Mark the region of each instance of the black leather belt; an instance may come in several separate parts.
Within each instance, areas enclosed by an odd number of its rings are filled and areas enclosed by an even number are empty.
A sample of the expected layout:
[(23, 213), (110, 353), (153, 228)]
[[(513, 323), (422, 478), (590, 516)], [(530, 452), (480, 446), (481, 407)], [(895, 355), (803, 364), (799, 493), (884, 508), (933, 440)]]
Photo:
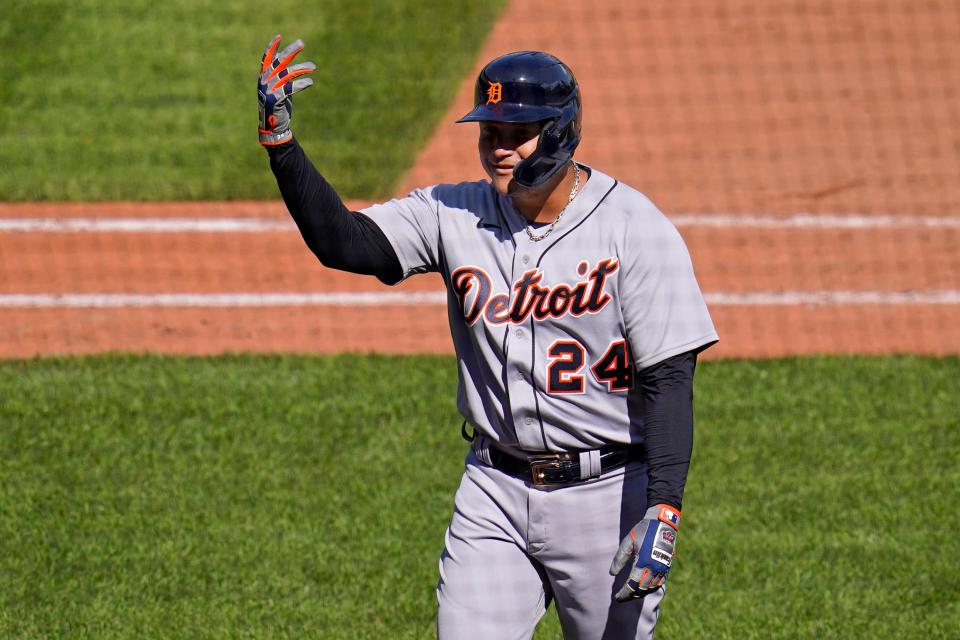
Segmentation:
[[(532, 454), (526, 459), (515, 458), (491, 446), (488, 450), (492, 466), (506, 473), (530, 482), (537, 486), (570, 484), (583, 481), (580, 468), (579, 453)], [(628, 462), (640, 457), (643, 450), (642, 446), (626, 447), (614, 446), (600, 448), (600, 474), (623, 466)]]

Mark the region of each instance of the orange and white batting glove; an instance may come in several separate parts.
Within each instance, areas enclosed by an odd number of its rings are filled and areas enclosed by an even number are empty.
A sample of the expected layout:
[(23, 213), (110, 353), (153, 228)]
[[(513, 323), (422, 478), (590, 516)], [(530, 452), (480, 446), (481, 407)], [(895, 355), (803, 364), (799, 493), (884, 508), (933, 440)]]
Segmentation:
[(269, 44), (262, 59), (258, 84), (259, 116), (259, 142), (265, 146), (274, 146), (291, 140), (293, 135), (290, 129), (290, 120), (292, 116), (292, 94), (307, 88), (313, 84), (313, 80), (304, 76), (314, 71), (317, 67), (311, 61), (289, 66), (294, 57), (304, 48), (304, 43), (298, 39), (278, 53), (276, 52), (282, 37), (278, 33)]
[(634, 560), (628, 579), (614, 597), (619, 602), (641, 597), (663, 585), (670, 570), (681, 516), (680, 512), (671, 506), (664, 504), (660, 504), (649, 508), (644, 517), (622, 540), (610, 568), (610, 575), (618, 575), (630, 559)]

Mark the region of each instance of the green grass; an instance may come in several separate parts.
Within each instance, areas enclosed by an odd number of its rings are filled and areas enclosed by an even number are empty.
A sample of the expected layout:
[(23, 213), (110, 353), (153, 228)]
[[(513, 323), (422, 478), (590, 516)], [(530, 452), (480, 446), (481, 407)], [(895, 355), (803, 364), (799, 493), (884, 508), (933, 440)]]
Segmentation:
[[(436, 566), (464, 453), (454, 404), (455, 367), (449, 358), (240, 356), (215, 359), (109, 356), (0, 363), (0, 638), (302, 638), (423, 638), (433, 633)], [(957, 490), (960, 480), (960, 359), (888, 357), (704, 362), (697, 375), (697, 443), (686, 495), (684, 525), (657, 638), (948, 638), (960, 627), (960, 591)], [(538, 628), (538, 639), (559, 637), (553, 612)]]
[(276, 1), (272, 2), (192, 0), (12, 0), (4, 3), (0, 45), (5, 53), (0, 78), (6, 97), (0, 108), (4, 124), (0, 132), (0, 200), (137, 200), (275, 198), (279, 196), (265, 156), (256, 139), (257, 104), (254, 84), (263, 50), (274, 33), (281, 32), (287, 43), (300, 36), (307, 45), (300, 58), (317, 62), (316, 85), (298, 97), (292, 128), (343, 197), (380, 197), (388, 194), (434, 127), (471, 65), (504, 0), (377, 0)]

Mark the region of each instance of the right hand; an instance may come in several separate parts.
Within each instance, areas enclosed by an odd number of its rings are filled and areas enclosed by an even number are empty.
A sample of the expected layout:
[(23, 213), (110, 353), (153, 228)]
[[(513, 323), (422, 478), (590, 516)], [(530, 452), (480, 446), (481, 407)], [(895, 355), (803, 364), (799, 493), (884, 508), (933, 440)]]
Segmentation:
[(285, 143), (294, 137), (290, 129), (290, 121), (292, 114), (292, 94), (307, 88), (313, 84), (313, 79), (299, 77), (311, 73), (317, 66), (310, 62), (287, 66), (304, 47), (304, 43), (298, 39), (284, 49), (278, 55), (276, 51), (282, 37), (278, 33), (269, 44), (262, 59), (258, 85), (259, 115), (259, 142), (265, 146), (273, 146)]
[(617, 602), (624, 602), (631, 599), (640, 598), (663, 585), (666, 580), (671, 567), (681, 515), (677, 509), (667, 504), (659, 504), (649, 508), (641, 521), (634, 526), (621, 542), (610, 569), (610, 575), (618, 575), (629, 563), (631, 568), (628, 578), (614, 597)]

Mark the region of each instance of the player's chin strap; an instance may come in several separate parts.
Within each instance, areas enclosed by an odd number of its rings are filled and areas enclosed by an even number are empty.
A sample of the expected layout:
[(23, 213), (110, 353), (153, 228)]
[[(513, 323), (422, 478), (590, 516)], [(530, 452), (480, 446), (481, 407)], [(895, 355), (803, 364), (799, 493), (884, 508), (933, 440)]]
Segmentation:
[(536, 150), (516, 166), (513, 173), (515, 182), (526, 188), (536, 188), (547, 182), (559, 171), (567, 165), (580, 141), (580, 136), (576, 126), (577, 108), (572, 103), (564, 107), (560, 116), (546, 125), (541, 132)]

